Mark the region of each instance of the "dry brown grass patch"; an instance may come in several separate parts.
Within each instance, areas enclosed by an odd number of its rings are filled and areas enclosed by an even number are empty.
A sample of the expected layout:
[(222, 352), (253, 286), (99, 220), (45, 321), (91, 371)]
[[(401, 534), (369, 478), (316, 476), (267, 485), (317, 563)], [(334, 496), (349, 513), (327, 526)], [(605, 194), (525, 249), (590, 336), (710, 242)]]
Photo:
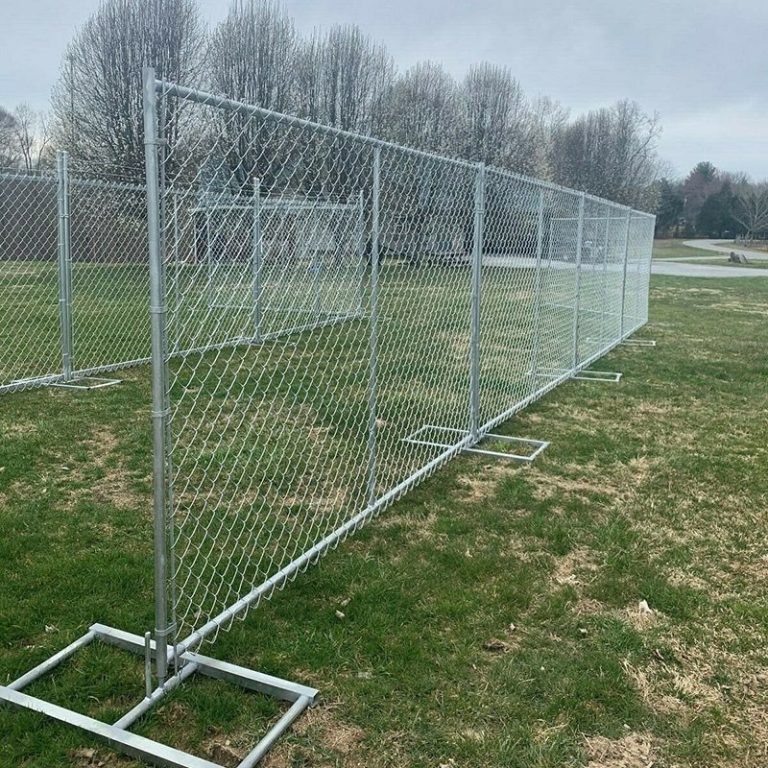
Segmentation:
[(559, 586), (569, 585), (575, 587), (581, 584), (588, 575), (594, 573), (598, 568), (593, 552), (583, 547), (572, 551), (566, 555), (557, 559), (552, 575), (552, 581)]
[(294, 733), (307, 743), (300, 744), (283, 739), (269, 754), (263, 763), (263, 768), (290, 768), (297, 764), (302, 764), (343, 768), (364, 768), (371, 765), (371, 761), (362, 754), (361, 745), (365, 734), (360, 728), (342, 721), (337, 717), (335, 703), (325, 703), (306, 711), (293, 727)]
[(601, 736), (586, 737), (585, 742), (585, 749), (588, 761), (587, 768), (651, 768), (656, 762), (654, 755), (655, 751), (653, 741), (649, 734), (632, 732), (618, 739), (611, 739)]
[(460, 485), (459, 494), (465, 499), (475, 501), (483, 501), (494, 497), (500, 482), (514, 475), (518, 468), (502, 463), (489, 464), (477, 469), (473, 473), (459, 476), (457, 480)]

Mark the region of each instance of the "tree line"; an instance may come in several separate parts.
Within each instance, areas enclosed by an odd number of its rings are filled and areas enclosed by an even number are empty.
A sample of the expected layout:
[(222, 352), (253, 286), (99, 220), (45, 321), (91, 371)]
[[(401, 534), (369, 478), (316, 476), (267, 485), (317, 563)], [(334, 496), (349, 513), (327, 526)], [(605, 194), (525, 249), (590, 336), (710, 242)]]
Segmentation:
[(748, 238), (768, 235), (768, 182), (754, 182), (743, 172), (736, 173), (722, 171), (706, 160), (697, 164), (683, 180), (671, 180), (663, 177), (658, 183), (658, 200), (656, 234), (661, 237), (698, 237), (727, 238), (741, 236)]
[[(561, 104), (545, 97), (529, 98), (509, 69), (487, 63), (475, 64), (459, 81), (438, 64), (427, 60), (401, 72), (384, 45), (352, 25), (339, 25), (302, 36), (282, 6), (272, 0), (233, 0), (225, 19), (208, 31), (203, 24), (195, 0), (105, 0), (69, 43), (52, 97), (52, 117), (43, 134), (33, 132), (32, 145), (66, 149), (81, 170), (110, 171), (140, 182), (143, 172), (142, 65), (152, 64), (160, 77), (353, 132), (367, 134), (420, 149), (501, 167), (646, 209), (655, 205), (660, 164), (656, 149), (660, 129), (657, 116), (646, 115), (637, 104), (628, 100), (572, 118)], [(38, 151), (30, 162), (27, 153), (10, 151), (18, 143), (8, 134), (0, 111), (0, 163), (11, 164), (51, 162), (45, 151)], [(183, 126), (182, 115), (168, 114), (166, 140), (173, 144)]]

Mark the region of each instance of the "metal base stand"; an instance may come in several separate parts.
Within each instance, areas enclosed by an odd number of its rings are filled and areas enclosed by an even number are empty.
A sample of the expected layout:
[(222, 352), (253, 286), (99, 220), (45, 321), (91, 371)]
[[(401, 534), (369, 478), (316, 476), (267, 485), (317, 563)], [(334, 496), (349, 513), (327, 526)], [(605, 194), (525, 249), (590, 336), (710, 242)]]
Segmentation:
[(591, 370), (582, 370), (572, 376), (572, 380), (614, 383), (619, 383), (623, 375), (621, 372), (615, 372)]
[(154, 654), (154, 642), (136, 635), (96, 623), (79, 639), (7, 686), (0, 686), (0, 701), (37, 712), (86, 731), (104, 740), (117, 751), (162, 768), (223, 768), (217, 764), (132, 733), (129, 728), (168, 693), (173, 690), (185, 679), (195, 673), (226, 681), (291, 703), (290, 707), (254, 748), (240, 763), (238, 768), (253, 768), (305, 709), (316, 704), (318, 690), (188, 651), (180, 654), (177, 663), (178, 672), (161, 686), (152, 691), (149, 684), (146, 697), (116, 722), (111, 725), (26, 694), (22, 690), (96, 639), (100, 641), (143, 656), (148, 667)]
[[(550, 442), (524, 438), (487, 433), (481, 435), (479, 441), (488, 440), (530, 448), (530, 452), (523, 454), (489, 450), (472, 446), (462, 449), (462, 453), (476, 454), (520, 462), (531, 463), (549, 446)], [(434, 439), (428, 439), (442, 433), (464, 437), (469, 435), (469, 431), (431, 425), (424, 425), (415, 432), (403, 439), (403, 441), (411, 444), (441, 448), (452, 448), (456, 442), (446, 442), (440, 441), (438, 436)]]
[(48, 386), (62, 388), (89, 391), (90, 390), (100, 389), (121, 383), (122, 380), (116, 379), (111, 379), (92, 377), (84, 377), (68, 380), (52, 382)]

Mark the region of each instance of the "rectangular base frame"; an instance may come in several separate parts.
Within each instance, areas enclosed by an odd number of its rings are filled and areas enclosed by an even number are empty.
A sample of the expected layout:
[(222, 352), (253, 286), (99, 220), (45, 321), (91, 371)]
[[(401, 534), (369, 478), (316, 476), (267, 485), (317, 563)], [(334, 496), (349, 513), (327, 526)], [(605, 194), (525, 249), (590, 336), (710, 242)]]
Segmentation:
[[(531, 463), (549, 446), (550, 442), (524, 438), (487, 433), (480, 435), (480, 440), (489, 439), (504, 443), (529, 447), (533, 449), (530, 453), (526, 454), (509, 453), (478, 448), (473, 446), (463, 448), (462, 453), (476, 454), (520, 462)], [(403, 439), (404, 442), (431, 447), (444, 448), (451, 448), (456, 443), (439, 442), (435, 440), (422, 439), (421, 435), (427, 431), (448, 433), (463, 438), (469, 435), (468, 431), (453, 428), (424, 425), (415, 432)]]
[(144, 656), (148, 667), (155, 650), (153, 641), (136, 635), (96, 623), (83, 636), (7, 686), (0, 686), (0, 701), (40, 713), (58, 721), (77, 727), (105, 741), (115, 750), (162, 768), (223, 768), (219, 765), (133, 733), (128, 728), (185, 679), (195, 673), (237, 684), (244, 688), (271, 696), (290, 703), (290, 707), (241, 762), (237, 768), (253, 768), (304, 710), (316, 703), (318, 690), (189, 651), (179, 654), (176, 674), (153, 691), (149, 685), (145, 698), (116, 722), (109, 724), (24, 693), (22, 689), (51, 671), (64, 661), (95, 640)]
[(612, 383), (619, 383), (623, 375), (621, 372), (616, 372), (592, 370), (582, 370), (572, 376), (572, 380)]
[(80, 378), (75, 378), (68, 380), (51, 382), (49, 386), (60, 388), (88, 391), (108, 387), (121, 383), (121, 379), (112, 379), (93, 377), (84, 377)]

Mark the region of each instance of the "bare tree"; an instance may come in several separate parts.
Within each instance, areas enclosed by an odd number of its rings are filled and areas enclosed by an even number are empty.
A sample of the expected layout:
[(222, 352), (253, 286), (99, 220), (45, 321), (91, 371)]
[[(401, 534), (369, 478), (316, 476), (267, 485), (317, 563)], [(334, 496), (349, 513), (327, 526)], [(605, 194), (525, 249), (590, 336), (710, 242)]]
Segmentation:
[(18, 143), (16, 138), (17, 124), (16, 119), (13, 114), (4, 108), (0, 106), (0, 167), (15, 168), (19, 165), (19, 159)]
[(394, 65), (385, 47), (363, 34), (357, 26), (333, 26), (323, 37), (317, 33), (302, 45), (298, 68), (300, 75), (296, 90), (296, 100), (300, 112), (310, 119), (345, 130), (371, 134), (381, 134), (384, 125), (385, 105), (393, 79)]
[(293, 21), (278, 3), (267, 0), (236, 0), (230, 8), (226, 19), (215, 28), (209, 44), (209, 62), (211, 83), (217, 91), (262, 107), (280, 112), (290, 111), (293, 88), (295, 55), (297, 39)]
[(294, 70), (294, 107), (297, 113), (301, 117), (315, 121), (321, 121), (322, 105), (321, 87), (323, 78), (324, 46), (323, 36), (316, 30), (307, 38), (299, 41), (296, 52)]
[[(68, 150), (81, 166), (90, 166), (93, 172), (110, 166), (131, 177), (141, 178), (143, 170), (142, 67), (147, 64), (154, 67), (160, 77), (193, 85), (197, 84), (201, 62), (202, 29), (195, 0), (106, 0), (69, 44), (53, 96), (56, 138), (59, 146)], [(171, 99), (165, 119), (165, 138), (172, 146), (178, 137), (179, 121), (175, 103)]]
[(460, 118), (461, 154), (469, 159), (483, 162), (523, 173), (530, 173), (533, 169), (533, 151), (536, 139), (531, 109), (519, 83), (506, 68), (484, 63), (471, 67), (460, 89)]
[(456, 154), (458, 147), (457, 129), (459, 113), (457, 85), (453, 78), (438, 64), (427, 61), (419, 63), (407, 71), (397, 79), (391, 89), (387, 104), (387, 135), (393, 141), (418, 148), (446, 154)]
[(44, 113), (35, 112), (29, 105), (23, 103), (17, 107), (14, 112), (15, 122), (14, 135), (25, 169), (30, 170), (40, 167), (44, 163), (50, 144), (50, 138), (48, 121)]
[(757, 233), (763, 232), (768, 229), (768, 182), (754, 184), (744, 181), (736, 188), (736, 206), (733, 214), (735, 219), (745, 227), (747, 240)]
[[(294, 87), (297, 38), (293, 21), (278, 3), (271, 0), (236, 0), (230, 7), (227, 18), (214, 29), (208, 48), (208, 66), (212, 85), (215, 90), (234, 98), (278, 112), (292, 111)], [(249, 183), (254, 176), (259, 176), (269, 186), (275, 159), (273, 153), (267, 153), (267, 141), (262, 123), (256, 130), (252, 120), (246, 115), (235, 113), (226, 117), (221, 126), (221, 131), (231, 149), (228, 154), (227, 163), (240, 188)]]
[(555, 100), (545, 97), (540, 97), (531, 104), (531, 138), (530, 147), (531, 155), (528, 172), (539, 178), (547, 180), (552, 179), (552, 155), (555, 138), (567, 123), (568, 119), (568, 111)]
[(651, 198), (656, 187), (654, 183), (658, 176), (659, 166), (656, 148), (660, 131), (658, 116), (645, 114), (635, 102), (621, 101), (611, 108), (604, 108), (587, 113), (563, 128), (556, 135), (553, 150), (553, 170), (555, 180), (563, 184), (630, 205), (652, 207), (656, 204)]
[[(394, 66), (386, 48), (364, 35), (357, 26), (336, 26), (323, 34), (316, 32), (301, 44), (297, 55), (294, 105), (300, 115), (310, 120), (353, 132), (381, 136), (385, 129), (387, 100), (393, 82)], [(327, 189), (345, 189), (348, 194), (355, 194), (359, 188), (362, 176), (371, 169), (361, 165), (360, 153), (350, 145), (342, 144), (332, 152), (329, 146), (316, 148), (314, 168), (307, 168), (302, 181), (308, 191), (322, 194)]]

